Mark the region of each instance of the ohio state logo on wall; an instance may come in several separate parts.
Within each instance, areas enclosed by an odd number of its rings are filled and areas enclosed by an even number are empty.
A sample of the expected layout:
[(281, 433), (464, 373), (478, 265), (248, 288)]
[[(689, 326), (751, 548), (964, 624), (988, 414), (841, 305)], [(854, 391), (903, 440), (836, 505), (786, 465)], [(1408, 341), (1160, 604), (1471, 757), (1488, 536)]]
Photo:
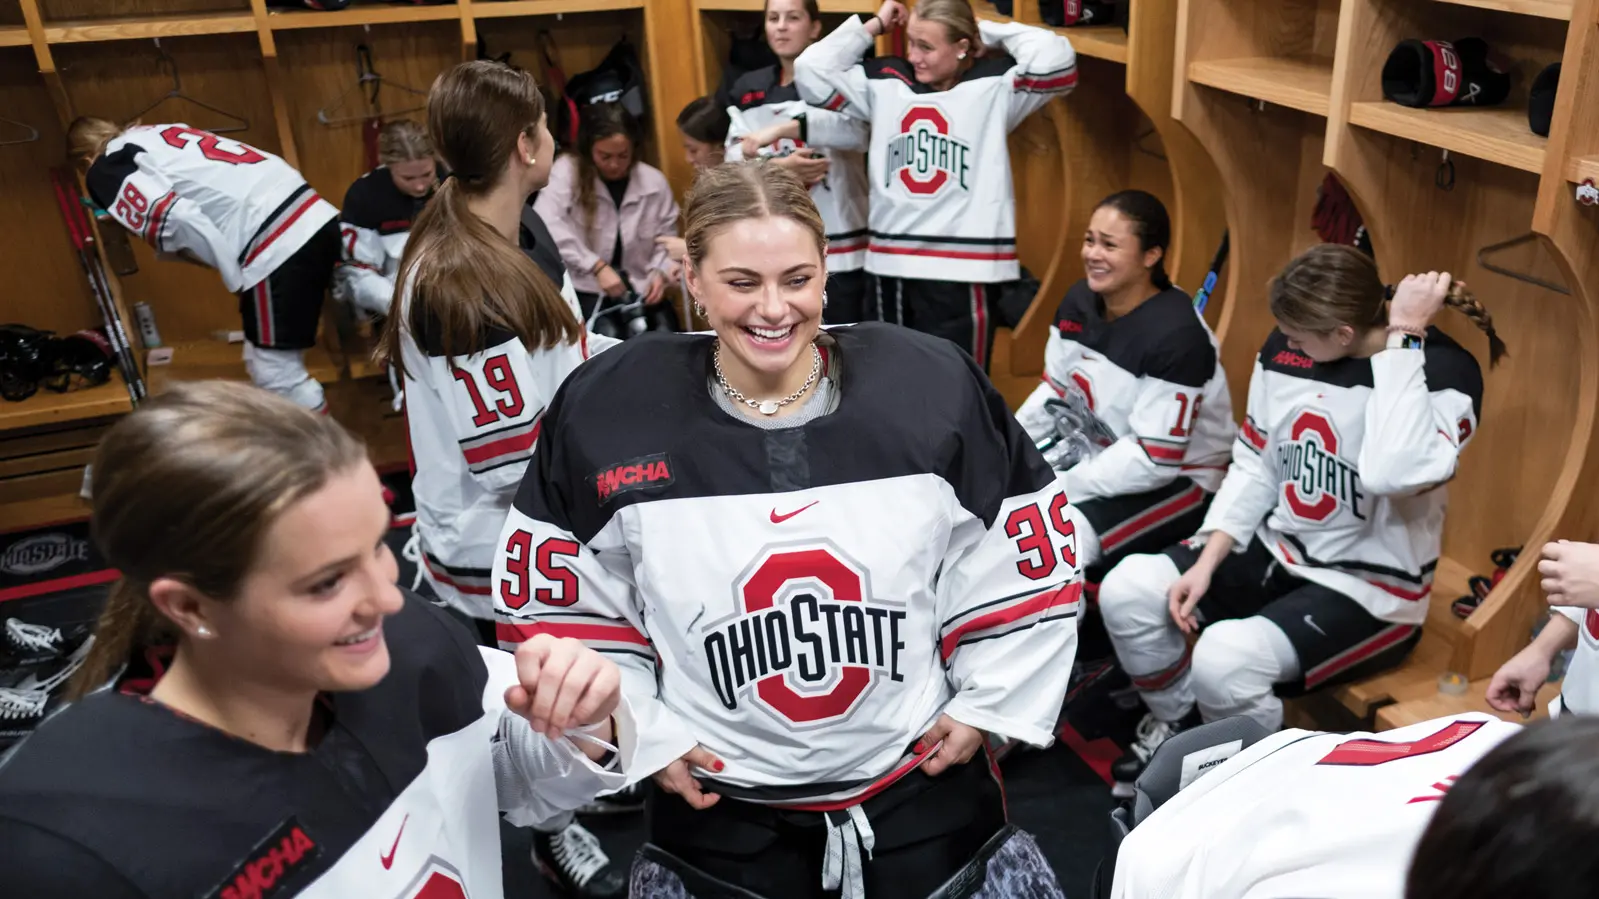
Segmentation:
[(1285, 505), (1295, 517), (1308, 522), (1323, 522), (1333, 516), (1341, 506), (1347, 506), (1358, 519), (1366, 519), (1360, 503), (1364, 498), (1356, 468), (1339, 457), (1341, 438), (1330, 417), (1319, 411), (1307, 410), (1298, 414), (1290, 428), (1290, 440), (1277, 446), (1277, 460)]
[(901, 118), (899, 134), (891, 138), (886, 149), (885, 186), (891, 187), (896, 179), (915, 197), (933, 197), (953, 182), (961, 190), (968, 190), (971, 158), (969, 145), (951, 136), (950, 120), (938, 106), (920, 105), (909, 108)]
[(708, 627), (704, 641), (709, 672), (718, 698), (731, 711), (751, 701), (794, 729), (805, 729), (847, 719), (879, 679), (902, 681), (900, 662), (907, 637), (904, 605), (873, 599), (864, 568), (831, 544), (764, 549), (734, 584), (734, 598), (739, 612)]

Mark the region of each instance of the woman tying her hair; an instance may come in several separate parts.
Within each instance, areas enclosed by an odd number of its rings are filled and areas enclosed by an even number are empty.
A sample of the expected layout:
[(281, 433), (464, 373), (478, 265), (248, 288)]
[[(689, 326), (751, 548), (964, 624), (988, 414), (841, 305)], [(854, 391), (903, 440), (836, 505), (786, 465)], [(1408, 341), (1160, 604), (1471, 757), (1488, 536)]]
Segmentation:
[(1077, 413), (1091, 413), (1109, 446), (1069, 467), (1065, 476), (1078, 534), (1078, 559), (1088, 583), (1097, 585), (1106, 570), (1130, 553), (1155, 552), (1193, 534), (1202, 523), (1205, 511), (1225, 472), (1234, 425), (1225, 373), (1220, 366), (1217, 341), (1185, 292), (1173, 286), (1163, 267), (1171, 230), (1166, 210), (1156, 196), (1129, 189), (1107, 196), (1094, 211), (1080, 251), (1086, 277), (1072, 286), (1060, 304), (1046, 349), (1044, 381), (1018, 410), (1018, 418), (1036, 442), (1058, 437), (1057, 416), (1064, 400), (1070, 405), (1067, 422)]
[(46, 721), (0, 764), (0, 840), (6, 849), (6, 893), (43, 899), (274, 896), (320, 897), (490, 894), (501, 889), (498, 814), (526, 824), (623, 785), (634, 766), (630, 748), (618, 764), (607, 744), (637, 746), (615, 665), (575, 641), (540, 637), (511, 654), (480, 648), (447, 612), (395, 588), (396, 562), (384, 542), (391, 518), (364, 447), (334, 422), (246, 384), (203, 382), (176, 385), (117, 423), (96, 451), (92, 532), (107, 562), (120, 571), (73, 689), (79, 699)]
[(1447, 481), (1454, 475), (1460, 452), (1478, 428), (1482, 394), (1481, 367), (1470, 353), (1429, 323), (1445, 304), (1461, 311), (1488, 335), (1491, 364), (1506, 353), (1486, 310), (1445, 272), (1408, 275), (1388, 300), (1373, 259), (1352, 247), (1324, 243), (1293, 259), (1270, 285), (1270, 309), (1278, 324), (1256, 358), (1246, 416), (1234, 446), (1232, 464), (1196, 536), (1159, 554), (1129, 556), (1104, 576), (1098, 603), (1117, 655), (1150, 710), (1130, 751), (1113, 769), (1119, 785), (1130, 785), (1154, 750), (1170, 735), (1198, 721), (1244, 715), (1275, 731), (1282, 725), (1282, 696), (1380, 672), (1402, 661), (1419, 638), (1441, 545)]
[[(799, 55), (794, 64), (795, 84), (806, 103), (870, 123), (870, 241), (864, 267), (876, 277), (874, 317), (952, 340), (986, 369), (991, 337), (992, 286), (1019, 278), (1014, 201), (1007, 135), (1051, 99), (1069, 93), (1076, 85), (1075, 54), (1068, 39), (1048, 30), (1016, 23), (977, 22), (968, 0), (919, 0), (909, 14), (899, 0), (885, 0), (878, 14), (862, 23), (856, 16)], [(861, 60), (875, 38), (900, 25), (906, 25), (907, 57)]]
[[(494, 645), (489, 579), (496, 541), (537, 437), (545, 407), (563, 379), (594, 352), (616, 341), (584, 332), (554, 238), (525, 200), (547, 182), (554, 150), (541, 95), (531, 75), (490, 60), (456, 65), (437, 78), (428, 97), (428, 128), (452, 173), (416, 221), (399, 270), (399, 314), (389, 317), (379, 352), (402, 377), (413, 468), (421, 571), (438, 598), (478, 622), (480, 641)], [(566, 890), (584, 897), (618, 895), (625, 884), (592, 835), (570, 818), (537, 827), (533, 845), (542, 869), (555, 875)]]
[(794, 84), (794, 60), (821, 35), (822, 24), (816, 0), (766, 0), (765, 37), (780, 63), (745, 74), (731, 86), (732, 124), (728, 134), (727, 158), (730, 162), (767, 154), (809, 186), (827, 231), (828, 307), (822, 312), (826, 324), (852, 323), (863, 319), (868, 280), (863, 268), (868, 240), (867, 215), (868, 190), (864, 153), (870, 140), (868, 126), (860, 119), (805, 104)]
[(620, 300), (631, 290), (650, 307), (652, 322), (657, 329), (676, 329), (671, 305), (661, 303), (668, 285), (677, 279), (677, 264), (657, 238), (676, 236), (679, 210), (663, 172), (636, 157), (642, 137), (637, 122), (618, 102), (586, 106), (581, 116), (577, 149), (556, 159), (549, 171), (548, 183), (538, 194), (533, 207), (549, 225), (567, 269), (571, 271), (585, 320), (603, 299)]
[(713, 333), (634, 340), (575, 371), (547, 412), (546, 428), (499, 543), (494, 580), (504, 646), (544, 634), (577, 636), (616, 660), (651, 756), (678, 758), (656, 775), (648, 845), (632, 875), (634, 896), (764, 896), (926, 897), (969, 878), (1011, 897), (1059, 897), (1053, 876), (1030, 837), (1006, 824), (1002, 790), (981, 751), (986, 733), (1047, 746), (1074, 655), (1078, 593), (1071, 514), (1059, 482), (973, 361), (945, 341), (873, 323), (822, 332), (826, 231), (805, 184), (771, 163), (724, 165), (701, 174), (687, 203), (688, 282)]

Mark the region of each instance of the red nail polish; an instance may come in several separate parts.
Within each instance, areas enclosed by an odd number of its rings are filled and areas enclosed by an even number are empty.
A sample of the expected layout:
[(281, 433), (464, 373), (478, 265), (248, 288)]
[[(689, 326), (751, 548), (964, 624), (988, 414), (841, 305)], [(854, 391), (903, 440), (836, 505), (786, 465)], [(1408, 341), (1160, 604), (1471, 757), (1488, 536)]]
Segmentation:
[(716, 760), (713, 765), (713, 771), (719, 772), (723, 771), (726, 765), (720, 760)]
[(923, 743), (919, 741), (914, 745), (913, 750), (913, 754), (920, 754), (924, 752), (925, 748)]

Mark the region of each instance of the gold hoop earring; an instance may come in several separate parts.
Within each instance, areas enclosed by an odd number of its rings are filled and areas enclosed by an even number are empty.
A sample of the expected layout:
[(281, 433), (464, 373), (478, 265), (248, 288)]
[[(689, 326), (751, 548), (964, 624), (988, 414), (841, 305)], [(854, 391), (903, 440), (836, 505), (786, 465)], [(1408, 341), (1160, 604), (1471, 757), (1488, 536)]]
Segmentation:
[(708, 315), (703, 305), (696, 300), (693, 304), (693, 309), (696, 315), (708, 323)]

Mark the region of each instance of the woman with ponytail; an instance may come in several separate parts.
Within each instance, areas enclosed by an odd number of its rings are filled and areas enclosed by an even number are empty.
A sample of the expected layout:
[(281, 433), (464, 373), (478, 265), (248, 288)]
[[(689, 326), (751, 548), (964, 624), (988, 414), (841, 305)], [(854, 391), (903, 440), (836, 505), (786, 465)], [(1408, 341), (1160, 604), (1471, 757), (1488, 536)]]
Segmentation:
[(471, 633), (443, 609), (395, 587), (396, 563), (384, 541), (391, 519), (365, 448), (333, 421), (252, 386), (223, 382), (177, 384), (112, 427), (96, 453), (93, 537), (120, 576), (97, 626), (92, 649), (73, 686), (76, 700), (44, 723), (0, 764), (0, 843), (6, 851), (5, 894), (41, 899), (206, 896), (396, 896), (441, 878), (465, 890), (495, 892), (501, 883), (498, 816), (519, 824), (543, 819), (625, 784), (632, 757), (624, 751), (620, 769), (610, 744), (633, 743), (631, 711), (620, 699), (616, 666), (575, 641), (544, 637), (523, 644), (516, 655), (475, 647)]
[(1060, 305), (1047, 343), (1043, 381), (1017, 412), (1019, 420), (1054, 464), (1066, 469), (1066, 485), (1075, 515), (1078, 558), (1091, 585), (1122, 558), (1133, 553), (1155, 552), (1196, 532), (1225, 473), (1234, 424), (1228, 387), (1214, 334), (1194, 308), (1191, 296), (1172, 284), (1163, 267), (1172, 229), (1162, 201), (1145, 191), (1126, 190), (1105, 197), (1093, 213), (1080, 251), (1086, 277), (1070, 287)]
[(1448, 482), (1455, 472), (1461, 450), (1479, 428), (1483, 375), (1474, 356), (1430, 323), (1445, 305), (1461, 311), (1487, 334), (1491, 364), (1506, 353), (1486, 309), (1446, 272), (1409, 275), (1388, 295), (1372, 258), (1350, 246), (1322, 244), (1293, 259), (1270, 284), (1270, 308), (1278, 324), (1258, 354), (1230, 468), (1196, 536), (1156, 554), (1129, 556), (1106, 575), (1099, 593), (1100, 609), (1116, 653), (1150, 711), (1129, 754), (1112, 767), (1120, 788), (1130, 786), (1160, 742), (1193, 723), (1242, 714), (1275, 731), (1282, 723), (1282, 697), (1370, 675), (1400, 663), (1420, 638), (1440, 550)]
[[(585, 333), (558, 244), (527, 199), (547, 184), (555, 152), (542, 95), (531, 75), (494, 60), (459, 64), (438, 77), (430, 90), (427, 115), (429, 136), (451, 173), (416, 220), (398, 271), (398, 314), (389, 317), (381, 350), (402, 378), (413, 465), (421, 573), (440, 600), (476, 621), (482, 643), (495, 646), (490, 580), (496, 540), (533, 449), (546, 404), (569, 373), (596, 351), (617, 341)], [(595, 837), (569, 817), (538, 829), (534, 850), (543, 870), (554, 873), (564, 891), (584, 897), (618, 896), (625, 887), (623, 873), (609, 862)]]

